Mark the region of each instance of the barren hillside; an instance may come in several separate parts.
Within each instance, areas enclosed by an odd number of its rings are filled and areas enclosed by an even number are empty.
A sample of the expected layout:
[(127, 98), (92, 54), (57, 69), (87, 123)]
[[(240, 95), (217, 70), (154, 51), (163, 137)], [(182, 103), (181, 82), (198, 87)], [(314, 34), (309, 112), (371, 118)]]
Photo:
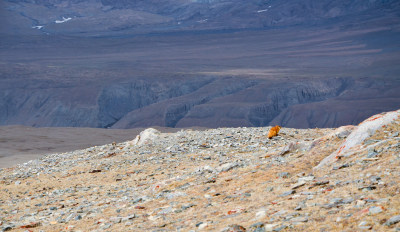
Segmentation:
[(251, 128), (222, 128), (203, 131), (184, 130), (174, 133), (161, 133), (154, 129), (146, 129), (135, 140), (93, 147), (72, 152), (49, 155), (14, 167), (0, 170), (0, 228), (5, 231), (228, 231), (360, 231), (366, 230), (381, 231), (398, 231), (400, 219), (400, 163), (399, 110), (370, 117), (357, 126), (346, 126), (335, 129), (298, 129), (282, 128), (277, 137), (267, 138), (269, 127)]

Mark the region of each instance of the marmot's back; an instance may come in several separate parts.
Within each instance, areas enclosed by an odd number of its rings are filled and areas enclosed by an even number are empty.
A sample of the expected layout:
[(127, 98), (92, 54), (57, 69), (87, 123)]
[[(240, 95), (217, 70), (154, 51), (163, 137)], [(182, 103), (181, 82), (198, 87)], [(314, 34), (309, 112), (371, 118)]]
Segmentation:
[(279, 125), (275, 125), (277, 126), (271, 128), (268, 134), (268, 138), (270, 139), (275, 136), (277, 136), (279, 131), (281, 128)]

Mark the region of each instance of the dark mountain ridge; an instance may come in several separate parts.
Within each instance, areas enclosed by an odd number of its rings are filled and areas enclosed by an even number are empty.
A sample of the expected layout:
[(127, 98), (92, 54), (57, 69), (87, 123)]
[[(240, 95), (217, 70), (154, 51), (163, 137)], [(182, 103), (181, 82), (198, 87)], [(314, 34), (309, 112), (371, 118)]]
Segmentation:
[(387, 17), (392, 14), (399, 16), (400, 3), (395, 0), (358, 0), (354, 1), (336, 0), (331, 1), (293, 0), (286, 1), (272, 0), (268, 1), (262, 0), (251, 0), (247, 1), (237, 0), (196, 1), (190, 0), (156, 0), (150, 1), (140, 0), (136, 1), (120, 0), (38, 0), (34, 1), (24, 0), (5, 0), (3, 12), (12, 28), (5, 28), (7, 33), (34, 33), (35, 28), (43, 33), (58, 34), (91, 35), (101, 35), (124, 34), (189, 30), (202, 30), (209, 29), (213, 30), (255, 28), (264, 28), (274, 26), (315, 25), (323, 25), (329, 22), (336, 22), (342, 20), (357, 21), (380, 17)]
[(391, 0), (383, 1), (304, 0), (232, 1), (101, 1), (97, 0), (81, 1), (29, 1), (3, 0), (1, 4), (0, 51), (0, 125), (19, 124), (40, 127), (78, 127), (125, 128), (159, 126), (178, 127), (264, 126), (278, 124), (297, 128), (318, 127), (335, 127), (346, 124), (355, 124), (375, 113), (398, 109), (400, 100), (400, 49), (400, 2)]

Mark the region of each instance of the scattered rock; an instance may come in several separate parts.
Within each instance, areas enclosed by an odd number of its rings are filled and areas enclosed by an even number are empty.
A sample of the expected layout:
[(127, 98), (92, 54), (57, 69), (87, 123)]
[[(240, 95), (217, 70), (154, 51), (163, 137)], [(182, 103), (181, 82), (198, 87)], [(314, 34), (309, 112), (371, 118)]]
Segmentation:
[(305, 185), (307, 183), (304, 181), (300, 182), (299, 182), (291, 186), (292, 189), (296, 189)]
[(288, 191), (287, 191), (283, 193), (280, 195), (278, 196), (283, 197), (288, 196), (293, 194), (297, 192), (294, 190), (290, 190)]
[(367, 158), (374, 158), (378, 156), (380, 154), (378, 153), (373, 149), (369, 151), (367, 155)]
[(370, 207), (369, 210), (369, 214), (374, 215), (378, 214), (382, 212), (383, 212), (383, 207), (381, 206), (372, 206), (374, 207)]
[(396, 224), (400, 222), (400, 215), (397, 215), (390, 218), (390, 219), (385, 222), (386, 227), (387, 226), (390, 226)]
[(373, 227), (365, 221), (363, 221), (359, 223), (358, 227), (361, 229), (369, 230)]
[(295, 217), (291, 219), (290, 220), (290, 221), (295, 222), (307, 222), (308, 221), (308, 217)]
[(279, 225), (277, 224), (265, 224), (264, 227), (265, 231), (268, 231), (266, 232), (270, 231), (274, 231), (274, 227), (275, 228)]
[(225, 164), (224, 164), (217, 168), (217, 171), (220, 172), (226, 172), (230, 170), (239, 166), (237, 163), (227, 163)]
[(289, 226), (285, 225), (283, 225), (281, 226), (276, 228), (271, 231), (278, 232), (279, 232), (287, 228)]
[(289, 178), (290, 177), (290, 173), (286, 172), (280, 172), (279, 174), (278, 172), (278, 177), (283, 178)]
[(283, 150), (278, 154), (281, 156), (282, 156), (296, 149), (296, 144), (294, 143), (289, 143), (288, 145), (283, 148)]
[(333, 170), (338, 170), (344, 168), (350, 167), (350, 164), (341, 164), (343, 165), (335, 166), (334, 165)]
[(373, 135), (378, 129), (383, 127), (394, 121), (394, 120), (399, 118), (400, 114), (400, 110), (397, 111), (387, 112), (375, 115), (365, 120), (359, 124), (357, 128), (353, 130), (342, 145), (334, 152), (319, 163), (314, 169), (318, 169), (329, 163), (336, 161), (336, 157), (343, 156), (348, 156), (354, 153), (347, 154), (347, 150), (348, 151), (355, 146), (360, 144), (369, 137)]
[(307, 182), (311, 181), (315, 179), (315, 177), (311, 175), (312, 176), (307, 176), (298, 178), (298, 182)]
[(222, 232), (246, 232), (246, 228), (242, 227), (244, 226), (234, 224), (233, 225), (229, 225), (228, 227), (221, 231)]
[(255, 216), (256, 216), (256, 219), (260, 219), (264, 218), (267, 214), (267, 211), (265, 210), (261, 210), (257, 212)]
[(250, 226), (249, 229), (250, 232), (264, 232), (266, 231), (264, 225), (265, 224), (261, 222), (257, 222), (259, 223), (256, 223)]
[(208, 223), (201, 223), (198, 227), (199, 230), (203, 230), (207, 228), (208, 227)]
[[(246, 231), (245, 227), (238, 225), (243, 222), (249, 231), (323, 230), (332, 231), (328, 223), (343, 223), (356, 230), (372, 229), (378, 231), (384, 231), (399, 222), (396, 216), (388, 220), (398, 204), (399, 169), (400, 163), (400, 138), (390, 136), (400, 127), (396, 124), (390, 124), (361, 144), (347, 151), (355, 156), (342, 158), (333, 168), (311, 169), (317, 159), (321, 160), (326, 153), (335, 150), (348, 136), (336, 134), (333, 129), (294, 130), (283, 127), (280, 136), (270, 140), (266, 139), (267, 132), (260, 128), (220, 128), (203, 131), (185, 130), (175, 133), (164, 134), (156, 132), (157, 136), (140, 145), (129, 142), (99, 146), (67, 153), (47, 155), (40, 159), (8, 169), (0, 170), (0, 231), (20, 229), (32, 222), (43, 222), (33, 229), (46, 231), (53, 226), (67, 231), (80, 229), (83, 224), (91, 231), (131, 230), (138, 231), (167, 231), (172, 230), (189, 231), (193, 229), (201, 231), (218, 231), (225, 227), (226, 231)], [(367, 151), (379, 154), (379, 162), (364, 162)], [(287, 146), (291, 155), (279, 156), (279, 152)], [(304, 149), (314, 140), (312, 150)], [(290, 148), (290, 143), (297, 144), (297, 148)], [(227, 227), (230, 223), (239, 223)]]

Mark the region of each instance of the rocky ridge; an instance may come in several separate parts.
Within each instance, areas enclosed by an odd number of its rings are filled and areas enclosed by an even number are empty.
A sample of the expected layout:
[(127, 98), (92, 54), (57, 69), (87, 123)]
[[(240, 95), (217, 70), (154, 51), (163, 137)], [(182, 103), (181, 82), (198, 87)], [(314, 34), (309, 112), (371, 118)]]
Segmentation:
[(138, 0), (134, 1), (118, 0), (66, 0), (62, 1), (44, 0), (27, 1), (23, 0), (4, 0), (3, 5), (2, 18), (6, 24), (0, 29), (0, 33), (14, 33), (19, 34), (23, 33), (72, 34), (80, 36), (85, 35), (118, 35), (130, 33), (140, 33), (174, 31), (209, 30), (243, 29), (248, 28), (259, 28), (279, 26), (308, 25), (337, 22), (339, 20), (370, 20), (371, 15), (376, 18), (381, 18), (389, 16), (397, 16), (396, 11), (400, 8), (397, 0), (374, 0), (368, 1), (360, 0), (348, 1), (340, 0), (315, 2), (311, 0), (289, 0), (284, 2), (276, 0), (250, 0), (246, 1), (234, 0), (214, 0), (210, 1), (168, 0), (148, 1)]
[[(50, 155), (13, 167), (0, 170), (0, 228), (4, 231), (232, 231), (361, 231), (365, 230), (384, 231), (399, 231), (400, 213), (400, 162), (399, 111), (389, 113), (396, 116), (386, 120), (385, 114), (373, 116), (357, 126), (321, 129), (298, 129), (282, 128), (278, 136), (270, 140), (267, 137), (269, 127), (249, 128), (221, 128), (202, 131), (184, 130), (174, 133), (161, 133), (153, 129), (144, 130), (135, 140), (98, 146), (72, 152)], [(331, 157), (344, 145), (372, 121), (379, 121), (379, 125), (356, 145), (346, 150), (346, 155)], [(326, 158), (330, 160), (322, 162)]]

